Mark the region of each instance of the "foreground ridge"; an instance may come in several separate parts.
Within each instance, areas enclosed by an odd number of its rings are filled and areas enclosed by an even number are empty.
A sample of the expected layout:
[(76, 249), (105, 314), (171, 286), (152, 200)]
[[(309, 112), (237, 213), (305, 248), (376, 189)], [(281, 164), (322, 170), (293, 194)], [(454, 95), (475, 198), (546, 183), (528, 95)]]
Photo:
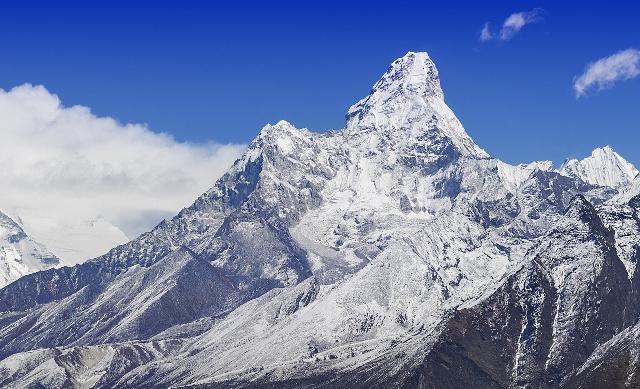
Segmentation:
[(426, 53), (409, 53), (393, 63), (367, 96), (348, 110), (346, 129), (323, 134), (297, 128), (285, 121), (264, 127), (247, 151), (213, 187), (171, 220), (102, 256), (72, 268), (51, 269), (22, 277), (0, 291), (0, 386), (66, 388), (163, 387), (230, 388), (539, 388), (638, 387), (637, 326), (639, 312), (640, 197), (632, 167), (611, 149), (595, 150), (591, 160), (570, 162), (557, 170), (548, 161), (515, 166), (496, 160), (474, 143), (445, 102), (436, 67)]

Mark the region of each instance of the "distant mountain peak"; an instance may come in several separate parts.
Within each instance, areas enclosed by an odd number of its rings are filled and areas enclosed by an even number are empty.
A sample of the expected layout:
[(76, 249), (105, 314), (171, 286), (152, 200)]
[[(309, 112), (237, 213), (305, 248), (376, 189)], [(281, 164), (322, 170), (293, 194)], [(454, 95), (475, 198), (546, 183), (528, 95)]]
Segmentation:
[(21, 226), (8, 216), (0, 211), (0, 288), (27, 274), (57, 266), (59, 262), (58, 258), (47, 250), (44, 246), (32, 240), (24, 231)]
[(616, 152), (609, 146), (593, 149), (590, 156), (581, 160), (575, 159), (568, 160), (560, 167), (560, 172), (565, 175), (578, 178), (592, 185), (605, 186), (611, 187), (617, 189), (631, 183), (640, 173), (635, 167)]

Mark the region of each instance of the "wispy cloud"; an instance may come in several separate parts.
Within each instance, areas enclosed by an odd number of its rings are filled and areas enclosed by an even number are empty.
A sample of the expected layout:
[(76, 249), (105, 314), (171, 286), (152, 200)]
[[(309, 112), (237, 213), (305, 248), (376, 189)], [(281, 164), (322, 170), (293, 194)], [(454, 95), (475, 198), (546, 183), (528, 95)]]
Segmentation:
[(614, 86), (616, 82), (632, 79), (640, 75), (640, 51), (636, 49), (630, 48), (616, 53), (610, 56), (599, 59), (596, 61), (588, 64), (583, 74), (575, 78), (574, 83), (574, 89), (577, 97), (583, 96), (593, 89), (600, 90), (610, 88)]
[(509, 40), (513, 38), (523, 27), (527, 25), (541, 20), (541, 15), (540, 17), (541, 9), (535, 9), (528, 12), (519, 12), (511, 14), (504, 22), (501, 30), (499, 36), (500, 40)]
[(491, 33), (490, 26), (489, 22), (486, 22), (480, 32), (480, 34), (479, 38), (481, 42), (486, 42), (492, 39), (493, 38), (493, 34)]
[(537, 8), (530, 11), (517, 12), (510, 15), (504, 21), (500, 30), (493, 34), (487, 21), (480, 32), (479, 38), (481, 42), (487, 42), (493, 39), (498, 39), (503, 41), (507, 41), (511, 39), (527, 25), (541, 20), (542, 9)]

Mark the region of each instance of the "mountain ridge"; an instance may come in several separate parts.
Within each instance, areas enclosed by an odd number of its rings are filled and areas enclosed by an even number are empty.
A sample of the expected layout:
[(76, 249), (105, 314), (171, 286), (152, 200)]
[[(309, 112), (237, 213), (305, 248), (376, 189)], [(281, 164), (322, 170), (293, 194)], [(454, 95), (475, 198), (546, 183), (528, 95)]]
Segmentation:
[(37, 382), (49, 387), (333, 387), (337, 388), (510, 387), (581, 386), (590, 375), (583, 370), (607, 341), (623, 340), (638, 317), (640, 232), (637, 197), (626, 198), (627, 188), (598, 185), (560, 172), (544, 162), (525, 166), (511, 166), (491, 157), (474, 143), (444, 102), (436, 67), (426, 53), (409, 53), (394, 62), (368, 96), (349, 109), (345, 130), (322, 134), (297, 129), (285, 120), (264, 128), (242, 157), (194, 204), (140, 237), (82, 265), (28, 275), (0, 291), (0, 385), (26, 386)]

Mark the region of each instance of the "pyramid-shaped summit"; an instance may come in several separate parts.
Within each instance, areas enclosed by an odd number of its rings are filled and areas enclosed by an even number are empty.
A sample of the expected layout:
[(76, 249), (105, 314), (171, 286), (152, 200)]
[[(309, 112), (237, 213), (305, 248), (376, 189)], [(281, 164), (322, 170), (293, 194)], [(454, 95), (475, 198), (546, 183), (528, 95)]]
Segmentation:
[(463, 154), (478, 157), (487, 157), (486, 152), (477, 146), (468, 135), (459, 121), (444, 101), (444, 95), (440, 85), (438, 70), (426, 52), (411, 52), (394, 61), (378, 82), (375, 83), (369, 95), (351, 107), (347, 114), (347, 134), (352, 135), (377, 130), (398, 132), (396, 136), (414, 138), (422, 136), (425, 132), (436, 131), (450, 139)]
[(404, 56), (395, 60), (382, 77), (373, 87), (373, 92), (384, 93), (391, 93), (403, 89), (411, 93), (426, 97), (430, 96), (435, 98), (444, 99), (444, 95), (441, 88), (438, 72), (435, 65), (426, 52), (409, 52)]

